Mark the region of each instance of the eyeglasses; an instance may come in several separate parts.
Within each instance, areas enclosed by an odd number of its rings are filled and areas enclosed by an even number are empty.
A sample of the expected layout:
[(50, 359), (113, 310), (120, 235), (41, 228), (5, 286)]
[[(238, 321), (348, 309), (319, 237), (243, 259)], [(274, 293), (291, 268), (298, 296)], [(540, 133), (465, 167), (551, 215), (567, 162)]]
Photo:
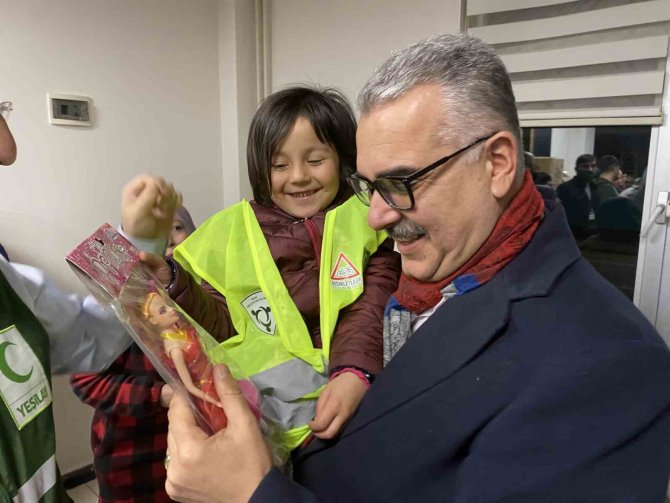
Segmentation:
[(8, 101), (3, 101), (5, 102), (0, 102), (0, 115), (2, 115), (5, 120), (8, 120), (10, 112), (13, 110), (12, 102)]
[(400, 210), (410, 210), (415, 206), (415, 201), (412, 186), (417, 180), (469, 149), (493, 137), (496, 133), (491, 134), (480, 138), (451, 154), (442, 158), (426, 167), (419, 170), (407, 176), (392, 175), (382, 176), (373, 181), (367, 179), (357, 173), (350, 175), (347, 179), (358, 199), (365, 205), (369, 207), (372, 194), (377, 191), (387, 204), (392, 208)]

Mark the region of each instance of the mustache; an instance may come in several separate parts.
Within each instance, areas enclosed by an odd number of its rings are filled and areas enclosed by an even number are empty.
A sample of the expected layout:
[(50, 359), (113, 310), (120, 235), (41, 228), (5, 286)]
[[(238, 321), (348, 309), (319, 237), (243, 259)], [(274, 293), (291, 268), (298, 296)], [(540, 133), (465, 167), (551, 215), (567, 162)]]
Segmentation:
[(406, 241), (416, 239), (428, 233), (423, 227), (409, 219), (403, 218), (401, 221), (394, 225), (387, 228), (386, 230), (391, 238), (395, 240)]

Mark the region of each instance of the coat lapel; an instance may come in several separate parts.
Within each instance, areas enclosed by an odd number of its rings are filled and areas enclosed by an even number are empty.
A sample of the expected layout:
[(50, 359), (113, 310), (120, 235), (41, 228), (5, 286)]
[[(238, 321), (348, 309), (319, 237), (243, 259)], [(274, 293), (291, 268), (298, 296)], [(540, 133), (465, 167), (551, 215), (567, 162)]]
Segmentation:
[(377, 418), (450, 376), (480, 352), (505, 325), (508, 319), (509, 303), (499, 282), (494, 278), (491, 282), (462, 296), (453, 298), (444, 303), (407, 342), (380, 375), (362, 403), (358, 412), (351, 424), (345, 430), (344, 435), (350, 434)]
[[(408, 341), (385, 368), (364, 398), (357, 413), (343, 432), (342, 437), (351, 435), (373, 421), (450, 377), (484, 350), (507, 325), (512, 302), (527, 298), (546, 295), (552, 288), (558, 277), (581, 256), (571, 237), (562, 208), (554, 202), (545, 201), (546, 212), (544, 220), (526, 248), (504, 269), (486, 284), (461, 296), (455, 297), (445, 302)], [(299, 459), (330, 446), (338, 441), (325, 442), (318, 440), (298, 455)], [(534, 270), (530, 276), (527, 270)]]

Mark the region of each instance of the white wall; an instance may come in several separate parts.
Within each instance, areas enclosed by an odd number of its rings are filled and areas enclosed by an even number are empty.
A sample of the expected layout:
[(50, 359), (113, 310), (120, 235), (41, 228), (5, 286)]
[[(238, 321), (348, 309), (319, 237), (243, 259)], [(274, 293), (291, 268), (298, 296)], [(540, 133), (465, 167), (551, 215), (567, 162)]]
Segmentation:
[(579, 156), (586, 153), (592, 154), (594, 152), (595, 138), (595, 128), (552, 128), (551, 135), (551, 140), (550, 157), (564, 160), (563, 169), (567, 173), (568, 178), (572, 178), (576, 173), (575, 168), (576, 161)]
[[(644, 238), (640, 239), (634, 302), (660, 333), (668, 345), (670, 345), (670, 276), (670, 220), (666, 219), (663, 224), (653, 223)], [(663, 105), (663, 126), (652, 128), (648, 165), (646, 172), (646, 183), (642, 221), (643, 225), (647, 223), (659, 203), (659, 192), (670, 192), (670, 57), (666, 63)]]
[[(40, 266), (63, 287), (83, 291), (63, 261), (64, 255), (102, 222), (117, 223), (121, 185), (140, 171), (163, 175), (184, 191), (185, 201), (197, 224), (217, 210), (250, 194), (246, 172), (245, 153), (247, 128), (256, 106), (258, 79), (256, 56), (256, 5), (265, 3), (271, 57), (265, 75), (274, 90), (293, 82), (306, 81), (340, 87), (352, 100), (374, 68), (394, 50), (438, 32), (458, 32), (460, 24), (461, 0), (259, 0), (0, 0), (0, 101), (12, 100), (15, 108), (9, 122), (17, 141), (19, 154), (16, 164), (0, 172), (0, 239), (14, 259)], [(56, 378), (54, 388), (60, 466), (64, 473), (90, 462), (89, 439), (90, 409), (74, 399), (65, 378)], [(88, 95), (93, 98), (93, 127), (89, 129), (49, 126), (46, 117), (46, 92)]]
[[(144, 171), (162, 175), (178, 184), (197, 224), (223, 206), (223, 185), (220, 124), (217, 0), (67, 0), (0, 0), (0, 101), (12, 100), (15, 106), (9, 121), (18, 145), (18, 159), (13, 167), (0, 167), (0, 239), (14, 260), (41, 266), (63, 287), (81, 289), (62, 259), (67, 252), (103, 222), (118, 223), (120, 187), (133, 176)], [(88, 445), (90, 409), (74, 399), (63, 377), (56, 381), (54, 393), (61, 470), (66, 472), (91, 461)], [(48, 91), (92, 96), (94, 125), (91, 129), (51, 126), (47, 123), (45, 95)]]
[(257, 95), (256, 34), (256, 13), (255, 2), (251, 0), (219, 0), (219, 61), (223, 163), (226, 176), (224, 183), (224, 201), (226, 206), (236, 202), (242, 197), (250, 199), (252, 195), (246, 167), (246, 147), (249, 124), (258, 104)]
[(373, 72), (374, 68), (382, 62), (395, 50), (400, 50), (414, 42), (438, 33), (454, 33), (460, 31), (461, 0), (336, 0), (273, 0), (271, 4), (271, 79), (273, 91), (292, 83), (307, 82), (339, 87), (354, 104), (357, 93)]

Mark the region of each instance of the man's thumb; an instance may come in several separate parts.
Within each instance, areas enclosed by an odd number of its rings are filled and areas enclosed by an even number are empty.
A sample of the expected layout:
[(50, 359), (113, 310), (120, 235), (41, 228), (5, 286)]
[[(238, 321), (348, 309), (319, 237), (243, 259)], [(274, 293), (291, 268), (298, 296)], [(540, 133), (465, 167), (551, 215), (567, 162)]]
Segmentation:
[(228, 419), (229, 426), (239, 421), (253, 418), (253, 414), (237, 382), (232, 375), (226, 365), (219, 364), (214, 367), (214, 381), (216, 390), (224, 411)]

